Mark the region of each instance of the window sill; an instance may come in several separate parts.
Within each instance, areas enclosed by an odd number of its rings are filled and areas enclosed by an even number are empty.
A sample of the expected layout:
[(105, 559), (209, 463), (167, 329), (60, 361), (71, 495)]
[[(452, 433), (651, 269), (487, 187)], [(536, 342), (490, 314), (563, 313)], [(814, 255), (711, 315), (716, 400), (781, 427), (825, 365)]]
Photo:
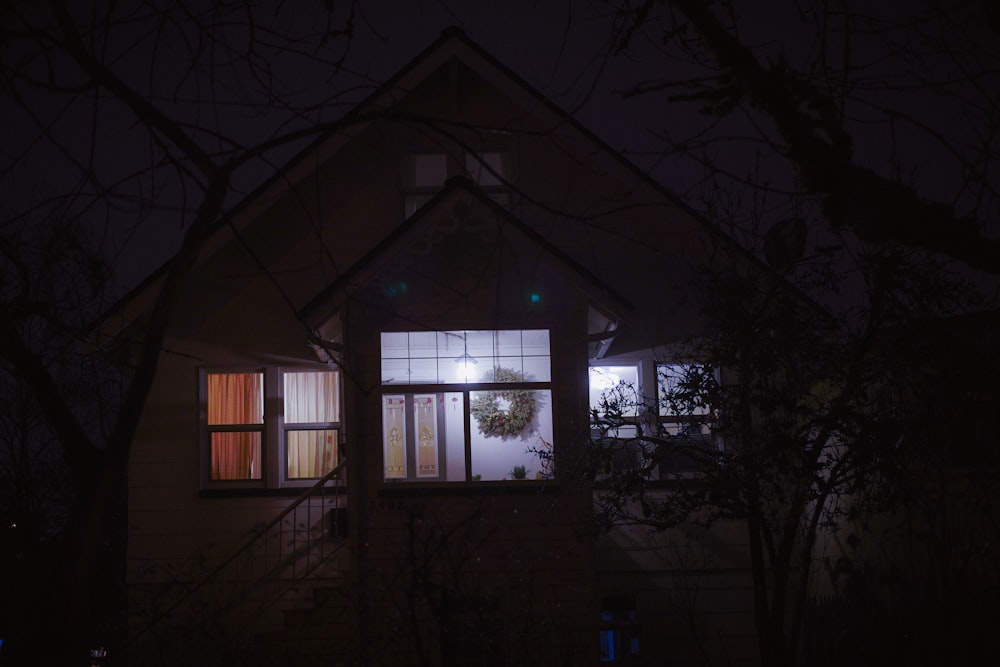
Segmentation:
[(540, 480), (492, 481), (434, 483), (404, 482), (385, 484), (378, 489), (377, 497), (457, 496), (494, 495), (533, 495), (556, 492), (560, 489), (558, 480)]
[[(199, 491), (199, 498), (226, 498), (249, 497), (298, 497), (311, 487), (307, 486), (289, 486), (274, 488), (252, 487), (210, 488), (204, 488)], [(346, 495), (347, 491), (346, 486), (342, 484), (338, 487), (330, 486), (326, 488), (325, 493), (329, 495), (336, 493)]]

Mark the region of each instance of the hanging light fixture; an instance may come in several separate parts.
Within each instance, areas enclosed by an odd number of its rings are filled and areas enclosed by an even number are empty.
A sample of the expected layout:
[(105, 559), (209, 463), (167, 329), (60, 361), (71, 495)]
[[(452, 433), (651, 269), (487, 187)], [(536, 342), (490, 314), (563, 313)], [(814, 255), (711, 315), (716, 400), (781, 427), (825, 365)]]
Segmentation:
[(475, 368), (478, 363), (477, 359), (468, 353), (466, 335), (463, 335), (463, 353), (455, 358), (456, 368), (456, 374), (460, 382), (468, 382), (470, 377), (476, 374)]

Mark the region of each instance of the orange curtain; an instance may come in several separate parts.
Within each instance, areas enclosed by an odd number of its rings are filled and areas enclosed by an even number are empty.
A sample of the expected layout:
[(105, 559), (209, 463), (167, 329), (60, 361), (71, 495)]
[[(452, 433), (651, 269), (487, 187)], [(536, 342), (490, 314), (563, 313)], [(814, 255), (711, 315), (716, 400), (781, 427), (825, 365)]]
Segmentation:
[(257, 432), (238, 432), (216, 432), (211, 434), (211, 479), (218, 480), (261, 479), (261, 434)]
[[(214, 373), (208, 375), (208, 423), (212, 426), (224, 425), (231, 426), (258, 426), (263, 424), (263, 373)], [(241, 431), (211, 432), (211, 479), (216, 480), (261, 479), (261, 434), (258, 429)]]
[(208, 375), (208, 424), (216, 425), (263, 424), (263, 373), (220, 373)]

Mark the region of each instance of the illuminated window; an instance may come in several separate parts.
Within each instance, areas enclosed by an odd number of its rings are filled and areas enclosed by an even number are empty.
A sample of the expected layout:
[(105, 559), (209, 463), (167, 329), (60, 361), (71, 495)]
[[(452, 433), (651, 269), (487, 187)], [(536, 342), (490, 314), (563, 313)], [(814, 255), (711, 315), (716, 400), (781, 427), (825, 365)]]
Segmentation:
[(338, 462), (337, 441), (340, 408), (338, 374), (332, 371), (310, 372), (288, 372), (283, 374), (283, 388), (284, 410), (283, 433), (286, 479), (317, 479), (331, 470)]
[[(267, 369), (262, 371), (236, 372), (207, 372), (204, 376), (204, 398), (206, 406), (206, 429), (208, 436), (208, 481), (213, 482), (249, 481), (271, 486), (291, 481), (319, 479), (338, 463), (338, 434), (340, 426), (339, 372), (330, 370), (318, 371)], [(267, 467), (269, 462), (279, 462), (279, 469)], [(269, 443), (276, 443), (275, 452), (270, 454)]]
[(589, 405), (594, 435), (602, 437), (633, 438), (638, 435), (638, 421), (643, 401), (639, 379), (639, 368), (635, 365), (619, 365), (617, 366), (590, 366), (589, 371)]
[(639, 620), (634, 597), (628, 596), (602, 598), (601, 625), (599, 633), (599, 641), (600, 663), (615, 663), (638, 664), (640, 656)]
[(261, 479), (261, 461), (264, 414), (263, 373), (254, 372), (250, 373), (209, 373), (207, 379), (208, 424), (211, 467), (210, 480), (252, 480)]
[(381, 334), (382, 414), (384, 477), (387, 481), (466, 481), (546, 478), (551, 476), (552, 404), (550, 347), (548, 330), (464, 330), (456, 331), (386, 332)]

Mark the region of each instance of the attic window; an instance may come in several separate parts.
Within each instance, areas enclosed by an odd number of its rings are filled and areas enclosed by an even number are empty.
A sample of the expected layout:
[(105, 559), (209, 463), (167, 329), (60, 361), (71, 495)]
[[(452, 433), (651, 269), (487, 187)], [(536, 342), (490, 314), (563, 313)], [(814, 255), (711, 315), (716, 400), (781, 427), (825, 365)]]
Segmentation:
[(510, 205), (510, 195), (507, 184), (510, 178), (510, 152), (493, 150), (481, 152), (459, 152), (455, 154), (440, 152), (417, 152), (406, 155), (403, 160), (404, 213), (407, 218), (432, 199), (450, 177), (464, 175), (485, 191), (492, 199), (505, 208)]
[(403, 168), (404, 201), (405, 215), (408, 218), (431, 199), (443, 186), (448, 177), (448, 156), (444, 153), (433, 153), (412, 153), (405, 158)]
[(477, 154), (471, 153), (466, 154), (466, 172), (471, 180), (481, 186), (487, 187), (504, 186), (503, 178), (507, 175), (504, 166), (504, 154), (499, 152), (485, 152)]
[(413, 156), (413, 181), (412, 185), (416, 188), (440, 188), (447, 179), (447, 159), (444, 153), (428, 153), (426, 154), (418, 154)]
[(490, 198), (504, 208), (510, 208), (510, 193), (507, 185), (510, 175), (509, 162), (510, 158), (509, 153), (505, 152), (493, 151), (494, 152), (467, 153), (465, 167), (467, 176), (480, 187), (488, 192)]

